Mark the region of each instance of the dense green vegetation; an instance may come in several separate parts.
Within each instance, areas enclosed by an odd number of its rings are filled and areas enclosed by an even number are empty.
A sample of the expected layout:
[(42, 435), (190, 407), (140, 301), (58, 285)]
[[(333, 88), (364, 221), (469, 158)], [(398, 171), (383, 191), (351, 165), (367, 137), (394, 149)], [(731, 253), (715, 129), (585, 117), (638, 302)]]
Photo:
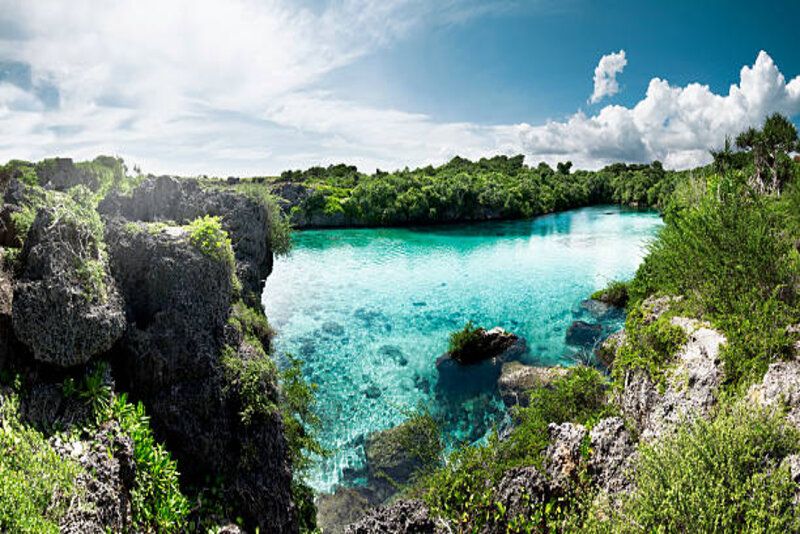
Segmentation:
[(598, 171), (571, 171), (571, 164), (559, 165), (557, 171), (543, 163), (535, 167), (524, 165), (523, 156), (497, 156), (473, 162), (458, 157), (439, 167), (430, 166), (413, 170), (405, 169), (391, 173), (378, 171), (373, 175), (360, 174), (354, 166), (336, 165), (325, 168), (316, 167), (303, 171), (286, 171), (276, 182), (276, 188), (287, 182), (300, 183), (311, 190), (310, 195), (292, 208), (295, 220), (314, 222), (318, 217), (322, 221), (315, 224), (364, 224), (385, 225), (446, 222), (506, 218), (523, 218), (592, 204), (615, 203), (638, 206), (661, 206), (669, 196), (676, 182), (689, 175), (708, 173), (708, 169), (686, 172), (666, 171), (658, 161), (650, 165), (634, 164), (615, 164)]
[(76, 462), (64, 459), (52, 448), (43, 435), (32, 428), (21, 423), (18, 416), (18, 397), (4, 394), (0, 404), (0, 497), (0, 531), (28, 533), (59, 533), (59, 523), (66, 511), (75, 489), (74, 481), (82, 469)]
[(637, 490), (625, 500), (620, 510), (611, 510), (610, 519), (604, 521), (591, 514), (587, 530), (619, 532), (796, 532), (800, 527), (800, 518), (793, 503), (797, 484), (791, 479), (788, 468), (780, 465), (785, 457), (800, 450), (800, 435), (796, 428), (777, 415), (740, 403), (720, 413), (713, 421), (698, 420), (681, 428), (675, 435), (642, 447), (635, 467)]

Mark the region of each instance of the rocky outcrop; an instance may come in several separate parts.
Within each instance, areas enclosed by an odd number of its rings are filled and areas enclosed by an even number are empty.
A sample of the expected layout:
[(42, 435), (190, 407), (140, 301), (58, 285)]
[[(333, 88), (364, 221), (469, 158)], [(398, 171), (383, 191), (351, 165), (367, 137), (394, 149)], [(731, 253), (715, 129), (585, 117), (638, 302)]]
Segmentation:
[(603, 325), (590, 323), (580, 320), (573, 322), (566, 331), (565, 340), (568, 345), (583, 347), (592, 347), (602, 338), (603, 332)]
[[(126, 304), (129, 326), (117, 349), (119, 355), (115, 362), (120, 376), (126, 377), (125, 388), (144, 400), (149, 409), (156, 434), (164, 438), (181, 466), (184, 475), (191, 480), (203, 481), (207, 476), (223, 476), (228, 490), (227, 497), (249, 521), (271, 532), (291, 532), (295, 527), (294, 509), (290, 492), (291, 474), (281, 417), (277, 411), (246, 423), (240, 416), (248, 401), (226, 370), (226, 354), (243, 365), (265, 357), (244, 342), (240, 333), (226, 326), (234, 291), (230, 265), (195, 248), (188, 240), (186, 231), (180, 227), (150, 228), (146, 225), (109, 221), (106, 231), (111, 260), (111, 270), (118, 282)], [(270, 402), (277, 403), (277, 385), (274, 378), (266, 377), (259, 388)]]
[(531, 392), (537, 388), (550, 386), (554, 380), (566, 374), (567, 369), (563, 367), (540, 367), (525, 365), (516, 361), (503, 363), (498, 383), (498, 390), (507, 409), (513, 406), (528, 407)]
[(491, 390), (495, 387), (504, 363), (520, 358), (527, 350), (525, 340), (498, 327), (489, 330), (481, 329), (457, 351), (453, 353), (448, 352), (436, 359), (437, 376), (437, 388), (444, 392), (456, 392), (469, 396), (484, 391)]
[(236, 273), (243, 286), (244, 297), (252, 305), (259, 305), (264, 281), (272, 270), (272, 252), (268, 239), (269, 217), (265, 205), (245, 195), (223, 188), (202, 187), (198, 180), (161, 176), (146, 180), (129, 194), (112, 193), (101, 202), (99, 209), (102, 214), (111, 217), (120, 217), (133, 221), (154, 222), (158, 221), (185, 224), (198, 217), (206, 215), (221, 217), (223, 227), (230, 234), (236, 259)]
[(377, 508), (355, 523), (348, 526), (345, 532), (349, 534), (375, 534), (379, 533), (404, 534), (443, 534), (447, 531), (431, 515), (427, 507), (421, 500), (401, 500), (388, 507)]
[(748, 393), (749, 399), (761, 406), (777, 409), (785, 409), (787, 420), (800, 429), (800, 361), (796, 360), (774, 362), (770, 365), (761, 382), (752, 386)]
[(556, 424), (551, 422), (548, 427), (549, 444), (545, 452), (544, 470), (550, 482), (551, 490), (562, 494), (567, 492), (577, 480), (581, 459), (581, 447), (583, 440), (587, 433), (586, 428), (578, 424), (568, 423)]
[(104, 254), (100, 242), (85, 222), (77, 220), (54, 208), (39, 209), (21, 252), (20, 262), (24, 266), (14, 288), (13, 307), (13, 325), (16, 337), (26, 345), (38, 361), (64, 367), (85, 364), (91, 357), (108, 351), (122, 334), (125, 322), (121, 300), (114, 281), (106, 271)]
[(706, 416), (716, 403), (719, 387), (724, 378), (724, 370), (719, 356), (721, 348), (726, 342), (725, 337), (705, 323), (690, 318), (672, 317), (671, 323), (682, 328), (688, 337), (688, 341), (679, 349), (665, 375), (663, 385), (659, 384), (643, 369), (633, 369), (626, 372), (623, 389), (618, 400), (622, 412), (635, 426), (643, 440), (652, 440), (679, 423), (700, 416)]
[(123, 434), (116, 422), (110, 422), (100, 429), (97, 434), (81, 441), (63, 443), (57, 437), (54, 447), (63, 456), (77, 461), (84, 468), (76, 481), (79, 500), (72, 503), (60, 527), (60, 532), (74, 534), (116, 532), (125, 532), (131, 528), (131, 503), (130, 492), (134, 487), (135, 465), (133, 457), (134, 449), (131, 438)]
[(636, 444), (630, 433), (626, 428), (623, 419), (619, 417), (611, 417), (602, 420), (595, 425), (589, 435), (590, 458), (588, 464), (588, 470), (590, 475), (599, 488), (609, 493), (616, 493), (627, 491), (631, 486), (631, 471), (636, 449)]
[(548, 479), (535, 467), (530, 466), (512, 469), (506, 472), (493, 490), (494, 501), (502, 504), (505, 510), (505, 522), (509, 522), (519, 517), (529, 517), (534, 514), (537, 509), (551, 497), (552, 490)]

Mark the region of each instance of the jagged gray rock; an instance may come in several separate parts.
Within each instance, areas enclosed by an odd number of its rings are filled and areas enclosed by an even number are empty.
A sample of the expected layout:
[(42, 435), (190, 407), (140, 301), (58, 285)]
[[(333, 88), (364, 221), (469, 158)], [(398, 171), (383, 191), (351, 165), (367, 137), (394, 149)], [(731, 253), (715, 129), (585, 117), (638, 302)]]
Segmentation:
[(521, 516), (527, 517), (531, 515), (536, 507), (547, 501), (551, 494), (550, 484), (546, 477), (533, 466), (512, 469), (506, 472), (493, 490), (494, 500), (503, 504), (506, 511), (505, 516), (506, 522), (511, 521), (515, 518)]
[(721, 348), (726, 342), (724, 335), (699, 320), (681, 317), (673, 317), (670, 323), (682, 327), (689, 339), (678, 351), (666, 372), (665, 385), (662, 389), (645, 371), (640, 369), (628, 371), (625, 376), (623, 389), (618, 399), (618, 403), (624, 415), (636, 425), (642, 440), (648, 441), (658, 437), (666, 430), (673, 428), (680, 423), (698, 416), (706, 416), (715, 404), (719, 387), (724, 378), (724, 370), (719, 356)]
[(119, 532), (128, 531), (132, 521), (130, 493), (135, 483), (134, 443), (129, 436), (124, 435), (116, 422), (109, 422), (98, 430), (97, 434), (83, 441), (64, 443), (57, 438), (53, 444), (55, 450), (63, 456), (76, 460), (84, 469), (76, 480), (78, 499), (72, 502), (60, 526), (60, 532), (72, 534)]
[(753, 385), (748, 392), (749, 398), (761, 406), (781, 409), (785, 407), (787, 419), (800, 429), (800, 361), (796, 360), (774, 362), (770, 365), (761, 382)]
[(576, 481), (581, 461), (581, 444), (587, 432), (584, 426), (567, 422), (561, 424), (549, 423), (548, 428), (549, 444), (545, 452), (545, 458), (544, 465), (545, 473), (549, 479), (551, 490), (562, 494), (567, 492)]
[(380, 507), (372, 511), (358, 521), (348, 526), (345, 530), (346, 534), (440, 534), (447, 532), (431, 515), (426, 505), (421, 500), (401, 500), (388, 507)]
[(362, 488), (355, 488), (337, 487), (334, 493), (319, 495), (316, 500), (317, 514), (317, 525), (327, 534), (342, 534), (347, 526), (354, 523), (367, 514), (372, 507), (370, 500)]
[[(42, 208), (38, 212), (21, 251), (22, 272), (15, 284), (13, 300), (13, 327), (17, 338), (29, 347), (36, 361), (67, 367), (86, 363), (91, 357), (108, 351), (123, 333), (125, 322), (122, 303), (114, 281), (105, 271), (100, 274), (101, 281), (90, 280), (81, 269), (91, 261), (106, 269), (99, 242), (79, 224), (61, 219), (53, 208)], [(96, 283), (104, 285), (102, 291), (98, 291)]]
[(590, 446), (591, 454), (588, 464), (588, 469), (596, 484), (605, 491), (611, 493), (616, 493), (628, 490), (632, 484), (629, 475), (636, 449), (636, 445), (630, 433), (625, 427), (624, 420), (619, 417), (608, 417), (597, 423), (590, 433)]
[[(280, 413), (276, 411), (245, 424), (240, 414), (247, 402), (240, 389), (241, 385), (226, 375), (224, 356), (245, 362), (266, 357), (243, 341), (241, 332), (226, 326), (233, 298), (232, 267), (224, 261), (205, 255), (189, 242), (186, 231), (179, 227), (155, 228), (113, 220), (106, 225), (112, 271), (124, 296), (130, 322), (125, 335), (118, 345), (120, 374), (129, 381), (122, 386), (146, 402), (157, 437), (163, 439), (178, 460), (183, 474), (191, 480), (202, 482), (206, 476), (223, 476), (226, 482), (227, 497), (248, 521), (268, 532), (292, 532), (297, 526), (291, 494), (291, 472)], [(260, 389), (273, 404), (278, 402), (278, 386), (274, 376), (261, 383)]]
[(113, 192), (100, 203), (99, 211), (109, 217), (122, 217), (130, 221), (171, 221), (178, 224), (184, 224), (203, 215), (220, 216), (223, 227), (230, 235), (236, 260), (237, 275), (242, 284), (245, 299), (252, 305), (260, 305), (262, 284), (272, 269), (272, 252), (269, 242), (269, 217), (265, 205), (233, 190), (227, 190), (222, 186), (216, 188), (202, 187), (197, 180), (162, 176), (147, 179), (128, 195)]
[(595, 350), (595, 354), (598, 359), (606, 368), (610, 368), (613, 364), (617, 351), (623, 344), (626, 338), (625, 329), (613, 333), (600, 344)]

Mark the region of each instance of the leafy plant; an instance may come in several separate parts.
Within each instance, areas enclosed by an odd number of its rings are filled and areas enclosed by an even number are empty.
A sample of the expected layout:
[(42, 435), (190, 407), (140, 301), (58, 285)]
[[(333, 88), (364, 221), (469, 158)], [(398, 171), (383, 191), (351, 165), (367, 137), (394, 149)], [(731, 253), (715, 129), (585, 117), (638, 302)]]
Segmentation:
[(448, 352), (455, 355), (459, 353), (480, 339), (485, 330), (481, 327), (475, 326), (470, 319), (461, 330), (458, 330), (450, 334), (448, 348)]

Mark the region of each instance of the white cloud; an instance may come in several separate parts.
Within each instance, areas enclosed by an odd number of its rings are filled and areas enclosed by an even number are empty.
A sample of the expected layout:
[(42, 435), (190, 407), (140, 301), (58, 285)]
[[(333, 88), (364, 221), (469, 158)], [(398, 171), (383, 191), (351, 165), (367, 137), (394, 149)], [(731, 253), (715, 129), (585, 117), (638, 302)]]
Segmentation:
[(594, 89), (590, 99), (590, 103), (594, 104), (606, 97), (613, 96), (619, 92), (619, 87), (616, 76), (622, 72), (627, 63), (626, 54), (623, 49), (618, 52), (609, 54), (602, 56), (594, 72)]
[(741, 69), (739, 84), (731, 86), (727, 95), (715, 95), (707, 85), (693, 83), (683, 87), (672, 87), (667, 81), (655, 78), (650, 81), (645, 97), (633, 107), (607, 106), (591, 117), (578, 112), (565, 122), (551, 122), (539, 127), (519, 126), (518, 131), (525, 153), (542, 156), (568, 156), (578, 164), (594, 167), (614, 161), (643, 161), (660, 160), (670, 167), (683, 168), (709, 162), (708, 150), (719, 147), (725, 135), (734, 135), (749, 126), (760, 124), (766, 115), (777, 111), (793, 117), (800, 112), (800, 75), (788, 83), (769, 55), (761, 50), (752, 67), (746, 66)]
[(194, 174), (254, 174), (345, 161), (367, 170), (442, 163), (456, 154), (472, 158), (499, 153), (525, 153), (529, 163), (571, 160), (579, 167), (594, 168), (613, 161), (664, 161), (667, 166), (686, 167), (708, 160), (707, 150), (719, 145), (725, 134), (734, 134), (776, 110), (793, 116), (800, 112), (800, 76), (787, 83), (769, 56), (762, 51), (753, 66), (742, 68), (740, 81), (725, 95), (716, 95), (705, 85), (672, 86), (658, 78), (652, 80), (644, 98), (634, 107), (606, 106), (592, 116), (579, 112), (565, 120), (536, 126), (525, 124), (493, 125), (441, 122), (410, 110), (376, 108), (318, 88), (326, 74), (432, 24), (459, 24), (469, 17), (486, 14), (486, 5), (476, 0), (342, 0), (317, 9), (286, 0), (121, 0), (113, 2), (38, 0), (34, 2), (0, 0), (0, 17), (14, 22), (15, 30), (0, 36), (0, 59), (31, 64), (33, 87), (58, 87), (58, 106), (47, 106), (31, 91), (0, 81), (0, 160), (63, 155), (84, 159), (102, 153), (119, 154), (149, 171)]

